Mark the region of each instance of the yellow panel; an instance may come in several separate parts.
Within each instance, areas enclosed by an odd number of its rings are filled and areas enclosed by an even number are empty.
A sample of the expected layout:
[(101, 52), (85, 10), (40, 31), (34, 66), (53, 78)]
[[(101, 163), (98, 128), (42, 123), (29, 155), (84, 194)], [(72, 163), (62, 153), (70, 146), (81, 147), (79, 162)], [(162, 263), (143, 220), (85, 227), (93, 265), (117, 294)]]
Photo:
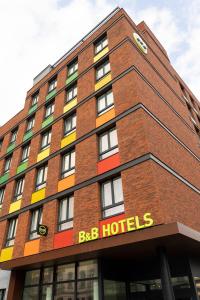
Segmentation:
[(74, 186), (75, 182), (75, 174), (73, 174), (63, 179), (58, 182), (58, 192), (62, 191), (71, 187), (72, 186)]
[(13, 247), (7, 247), (9, 248), (5, 248), (1, 250), (0, 261), (1, 262), (2, 262), (12, 259), (13, 253)]
[(76, 106), (77, 102), (77, 98), (75, 98), (75, 99), (71, 101), (67, 104), (64, 106), (64, 108), (63, 113), (64, 113), (68, 111), (75, 106)]
[(100, 116), (96, 119), (96, 127), (98, 127), (107, 122), (115, 117), (115, 109), (113, 108), (111, 109)]
[(96, 62), (97, 61), (107, 53), (108, 53), (109, 49), (107, 46), (106, 48), (105, 48), (99, 53), (94, 57), (94, 62)]
[(95, 91), (99, 89), (105, 85), (112, 80), (111, 74), (110, 73), (104, 77), (98, 82), (95, 84)]
[(33, 193), (31, 199), (31, 203), (34, 203), (39, 201), (45, 198), (46, 188), (42, 188), (44, 189), (41, 189)]
[(48, 148), (44, 150), (38, 154), (37, 158), (37, 162), (38, 162), (44, 159), (49, 156), (50, 152), (50, 148)]
[(30, 242), (25, 243), (24, 252), (24, 256), (32, 255), (35, 254), (39, 253), (40, 243), (40, 239), (35, 239), (37, 240), (28, 241)]
[(70, 144), (76, 140), (76, 131), (74, 131), (74, 132), (70, 134), (61, 140), (61, 148), (62, 148)]
[(15, 212), (16, 211), (20, 209), (21, 207), (21, 205), (22, 199), (16, 201), (12, 203), (11, 204), (9, 209), (9, 213)]

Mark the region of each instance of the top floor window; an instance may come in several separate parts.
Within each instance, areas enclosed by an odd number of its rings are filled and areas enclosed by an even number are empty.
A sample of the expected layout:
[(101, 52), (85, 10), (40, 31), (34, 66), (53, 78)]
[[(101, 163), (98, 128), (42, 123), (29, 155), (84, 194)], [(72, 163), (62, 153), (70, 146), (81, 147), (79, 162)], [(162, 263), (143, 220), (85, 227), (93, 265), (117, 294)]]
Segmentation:
[(98, 115), (102, 114), (103, 113), (110, 109), (114, 105), (114, 101), (112, 89), (108, 91), (97, 98), (97, 107)]
[(106, 35), (105, 37), (101, 38), (100, 40), (95, 43), (95, 54), (97, 54), (102, 51), (106, 46), (107, 48), (108, 43), (108, 39)]
[(11, 132), (11, 136), (10, 143), (14, 143), (16, 141), (18, 129), (16, 129)]
[(77, 60), (73, 62), (68, 65), (68, 78), (70, 76), (78, 70), (78, 60)]
[(31, 106), (33, 106), (38, 103), (39, 97), (39, 93), (38, 93), (34, 95), (33, 94), (32, 99)]
[(57, 78), (54, 79), (49, 82), (49, 86), (48, 91), (49, 93), (57, 87)]
[(96, 68), (96, 79), (97, 81), (101, 79), (103, 77), (110, 72), (111, 68), (110, 70), (110, 63), (109, 61), (105, 61), (105, 62)]

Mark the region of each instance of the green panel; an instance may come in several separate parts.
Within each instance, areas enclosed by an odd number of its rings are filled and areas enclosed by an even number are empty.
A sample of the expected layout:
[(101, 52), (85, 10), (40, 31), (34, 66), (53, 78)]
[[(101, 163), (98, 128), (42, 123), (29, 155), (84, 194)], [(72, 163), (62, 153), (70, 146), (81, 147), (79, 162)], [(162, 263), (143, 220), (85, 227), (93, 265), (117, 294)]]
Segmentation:
[(53, 97), (53, 95), (54, 97), (56, 93), (56, 89), (55, 89), (49, 93), (46, 97), (46, 101), (47, 101)]
[(28, 165), (28, 161), (25, 162), (20, 164), (17, 169), (17, 174), (18, 174), (22, 172), (26, 169)]
[(0, 184), (3, 184), (5, 182), (9, 179), (9, 173), (8, 173), (4, 174), (4, 175), (0, 177)]
[(51, 116), (49, 116), (44, 122), (43, 120), (42, 127), (42, 128), (46, 127), (48, 125), (53, 122), (54, 118), (52, 114)]
[(34, 112), (37, 108), (37, 104), (36, 104), (30, 108), (28, 113), (29, 115)]
[(78, 74), (78, 71), (76, 71), (76, 72), (69, 77), (68, 77), (66, 81), (66, 85), (67, 85), (77, 78)]
[(25, 135), (24, 134), (23, 141), (25, 141), (31, 138), (33, 134), (32, 130), (28, 131)]
[(7, 153), (11, 152), (15, 147), (15, 143), (12, 143), (7, 149)]

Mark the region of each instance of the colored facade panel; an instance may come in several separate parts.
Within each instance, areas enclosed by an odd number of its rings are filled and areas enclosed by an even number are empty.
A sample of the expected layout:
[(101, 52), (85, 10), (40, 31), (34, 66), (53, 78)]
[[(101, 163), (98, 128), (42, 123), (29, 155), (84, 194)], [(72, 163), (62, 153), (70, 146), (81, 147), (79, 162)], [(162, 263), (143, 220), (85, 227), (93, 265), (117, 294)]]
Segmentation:
[(73, 100), (68, 103), (64, 106), (63, 113), (67, 112), (68, 111), (77, 105), (77, 98), (74, 98)]
[(71, 229), (69, 230), (63, 231), (55, 234), (54, 239), (53, 245), (54, 249), (70, 246), (74, 244), (73, 237), (74, 233), (73, 229)]
[(56, 89), (55, 89), (49, 93), (46, 97), (46, 101), (50, 100), (51, 98), (55, 96), (56, 92)]
[(98, 174), (101, 174), (106, 172), (119, 166), (120, 164), (120, 160), (119, 153), (117, 153), (105, 159), (98, 162), (97, 166), (98, 170)]
[(15, 147), (16, 146), (15, 143), (13, 143), (8, 147), (6, 152), (8, 153), (12, 151)]
[(4, 175), (0, 177), (0, 184), (2, 184), (6, 182), (9, 178), (9, 173), (8, 173), (4, 174)]
[(44, 120), (42, 124), (42, 128), (43, 128), (49, 125), (53, 122), (54, 118), (54, 116), (53, 115), (49, 116), (46, 120)]
[(9, 213), (12, 213), (20, 209), (21, 207), (22, 199), (18, 200), (10, 204)]
[(96, 127), (98, 127), (102, 125), (115, 117), (115, 109), (113, 108), (111, 109), (110, 110), (103, 114), (98, 117), (97, 116), (96, 123)]
[(25, 141), (31, 138), (33, 134), (32, 130), (31, 130), (26, 133), (25, 134), (23, 138), (23, 141)]
[(17, 173), (18, 174), (26, 170), (26, 169), (28, 165), (28, 161), (22, 163), (18, 166), (16, 174)]
[(46, 192), (46, 188), (42, 188), (44, 189), (41, 189), (33, 193), (31, 199), (31, 203), (34, 203), (39, 201), (45, 198)]
[[(104, 225), (108, 225), (106, 229), (109, 231), (109, 224), (115, 223), (116, 221), (116, 223), (125, 218), (125, 214), (122, 214), (112, 217), (106, 219), (99, 222), (100, 234), (100, 238), (104, 237), (103, 236), (103, 232), (102, 231), (104, 227)], [(118, 234), (122, 233), (122, 231), (121, 233), (119, 229), (119, 232), (115, 233)]]
[(30, 108), (28, 112), (28, 116), (29, 115), (35, 111), (36, 111), (37, 107), (37, 104), (36, 104)]
[(40, 243), (40, 239), (35, 239), (37, 240), (30, 241), (26, 243), (25, 242), (24, 252), (24, 256), (27, 256), (39, 253)]
[(65, 137), (61, 140), (61, 148), (62, 148), (70, 144), (76, 140), (76, 131), (72, 133)]
[(105, 48), (95, 56), (94, 57), (94, 64), (96, 62), (106, 54), (109, 52), (109, 48), (107, 47)]
[(37, 162), (38, 162), (44, 159), (49, 156), (50, 152), (50, 148), (48, 148), (44, 150), (39, 153), (37, 157)]
[(70, 83), (78, 77), (78, 71), (76, 71), (76, 72), (69, 77), (68, 77), (66, 81), (66, 85), (70, 84)]
[(110, 73), (104, 77), (95, 84), (95, 91), (99, 90), (99, 89), (108, 83), (112, 80), (111, 74)]
[(75, 174), (73, 174), (63, 179), (58, 182), (58, 192), (62, 191), (71, 187), (74, 186), (75, 182)]
[(13, 248), (15, 247), (7, 247), (9, 248), (5, 248), (1, 250), (0, 261), (1, 262), (2, 262), (12, 259), (13, 253)]

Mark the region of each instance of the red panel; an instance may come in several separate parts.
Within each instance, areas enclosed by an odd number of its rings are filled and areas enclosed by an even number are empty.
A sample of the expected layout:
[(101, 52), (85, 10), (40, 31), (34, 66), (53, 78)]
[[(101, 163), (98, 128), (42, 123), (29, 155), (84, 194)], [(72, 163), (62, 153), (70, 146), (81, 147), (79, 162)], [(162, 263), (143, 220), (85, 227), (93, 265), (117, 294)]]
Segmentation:
[(120, 164), (120, 160), (119, 153), (117, 153), (99, 162), (98, 163), (98, 174), (100, 174), (108, 171), (119, 166)]
[(56, 248), (60, 248), (73, 245), (74, 244), (73, 240), (73, 236), (74, 232), (73, 229), (69, 229), (71, 230), (68, 230), (55, 234), (54, 239), (54, 249)]
[[(113, 217), (108, 218), (99, 222), (100, 234), (100, 239), (102, 236), (102, 229), (103, 225), (111, 224), (111, 223), (120, 221), (121, 220), (125, 219), (125, 215), (124, 213)], [(121, 233), (120, 231), (117, 233)]]

